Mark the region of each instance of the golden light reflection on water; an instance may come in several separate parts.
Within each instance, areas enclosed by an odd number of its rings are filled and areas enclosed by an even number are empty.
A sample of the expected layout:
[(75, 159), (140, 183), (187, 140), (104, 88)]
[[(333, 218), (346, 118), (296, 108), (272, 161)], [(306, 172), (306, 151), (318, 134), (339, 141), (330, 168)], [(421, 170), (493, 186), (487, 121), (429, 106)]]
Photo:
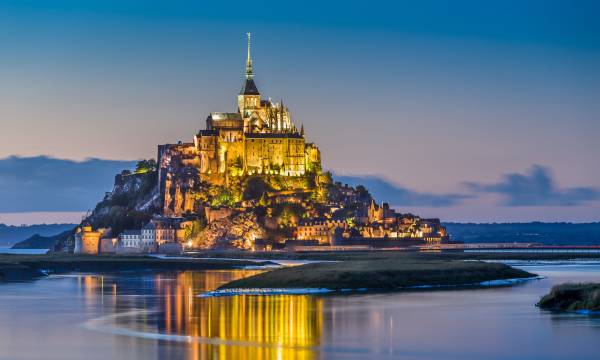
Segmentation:
[[(217, 358), (222, 359), (310, 359), (316, 356), (315, 348), (320, 344), (323, 331), (323, 306), (321, 298), (312, 296), (242, 296), (201, 298), (196, 295), (205, 291), (212, 290), (227, 282), (260, 272), (261, 271), (234, 271), (181, 272), (174, 274), (162, 274), (144, 275), (144, 282), (138, 278), (106, 277), (90, 275), (83, 276), (78, 281), (86, 308), (101, 306), (106, 314), (129, 313), (124, 317), (113, 317), (110, 325), (115, 328), (132, 330), (137, 334), (166, 335), (167, 340), (159, 340), (161, 357), (178, 356), (184, 354), (187, 359)], [(131, 312), (132, 308), (143, 311)]]

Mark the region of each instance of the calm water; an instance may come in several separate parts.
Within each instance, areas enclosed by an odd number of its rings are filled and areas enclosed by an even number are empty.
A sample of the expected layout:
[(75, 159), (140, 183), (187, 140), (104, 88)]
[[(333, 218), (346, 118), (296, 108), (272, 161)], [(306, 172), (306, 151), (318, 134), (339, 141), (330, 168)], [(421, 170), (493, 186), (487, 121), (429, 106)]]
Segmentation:
[(568, 281), (600, 281), (600, 265), (581, 266), (543, 266), (526, 268), (548, 278), (509, 288), (336, 296), (251, 296), (220, 298), (198, 298), (197, 294), (231, 280), (252, 274), (257, 271), (213, 271), (170, 273), (134, 273), (102, 276), (96, 275), (56, 276), (31, 283), (0, 285), (0, 359), (200, 359), (209, 358), (264, 359), (363, 358), (451, 359), (598, 359), (600, 348), (600, 318), (542, 312), (533, 305), (553, 284)]
[(0, 254), (27, 254), (32, 255), (43, 254), (47, 253), (49, 249), (11, 249), (10, 247), (6, 247), (0, 246)]

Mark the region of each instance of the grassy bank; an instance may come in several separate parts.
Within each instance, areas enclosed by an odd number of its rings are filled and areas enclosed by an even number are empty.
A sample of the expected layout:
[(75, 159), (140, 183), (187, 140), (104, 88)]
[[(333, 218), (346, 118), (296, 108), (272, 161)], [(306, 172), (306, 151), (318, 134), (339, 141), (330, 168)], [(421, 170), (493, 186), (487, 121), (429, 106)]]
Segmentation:
[(81, 272), (104, 272), (134, 270), (199, 270), (222, 269), (233, 269), (250, 265), (254, 266), (271, 264), (267, 262), (260, 263), (242, 260), (226, 260), (170, 259), (162, 259), (145, 256), (94, 256), (54, 255), (16, 255), (0, 254), (0, 281), (22, 281), (34, 279), (43, 276), (45, 272), (56, 273)]
[(365, 288), (377, 290), (394, 290), (402, 287), (419, 286), (447, 286), (479, 283), (485, 281), (533, 277), (533, 274), (498, 263), (472, 262), (434, 260), (424, 261), (403, 261), (404, 259), (385, 259), (384, 260), (350, 261), (327, 263), (317, 263), (288, 268), (282, 268), (250, 277), (234, 281), (225, 285), (220, 289), (241, 288), (324, 288), (337, 290), (342, 289), (358, 289)]
[(567, 283), (554, 286), (548, 294), (542, 297), (537, 305), (543, 309), (561, 311), (577, 311), (581, 310), (592, 311), (596, 311), (600, 312), (600, 283), (587, 283), (577, 284)]

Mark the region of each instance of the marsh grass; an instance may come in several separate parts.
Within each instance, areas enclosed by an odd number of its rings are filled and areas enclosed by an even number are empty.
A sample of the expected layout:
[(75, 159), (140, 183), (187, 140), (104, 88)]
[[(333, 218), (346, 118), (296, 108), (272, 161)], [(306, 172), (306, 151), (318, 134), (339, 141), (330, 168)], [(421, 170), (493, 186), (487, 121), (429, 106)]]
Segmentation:
[(350, 261), (327, 263), (316, 263), (299, 266), (278, 269), (231, 282), (221, 287), (221, 289), (232, 288), (325, 288), (334, 290), (366, 288), (380, 290), (391, 290), (403, 287), (420, 286), (456, 286), (468, 284), (476, 284), (485, 281), (533, 277), (533, 274), (498, 263), (429, 260), (425, 261), (404, 261), (407, 259), (386, 259), (382, 260)]
[(567, 283), (554, 286), (548, 294), (543, 296), (536, 305), (543, 309), (549, 310), (566, 311), (577, 311), (581, 310), (594, 311), (600, 311), (600, 283)]

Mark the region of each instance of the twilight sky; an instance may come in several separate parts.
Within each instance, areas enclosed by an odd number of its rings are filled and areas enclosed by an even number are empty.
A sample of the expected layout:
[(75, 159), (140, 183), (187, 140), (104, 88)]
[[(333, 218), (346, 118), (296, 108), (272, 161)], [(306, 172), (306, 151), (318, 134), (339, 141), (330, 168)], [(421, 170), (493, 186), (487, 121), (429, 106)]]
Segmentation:
[(113, 170), (140, 158), (155, 157), (156, 144), (190, 140), (210, 111), (235, 111), (235, 96), (241, 87), (245, 54), (245, 31), (253, 32), (253, 56), (257, 85), (263, 96), (284, 100), (297, 124), (304, 123), (309, 140), (318, 143), (323, 153), (324, 166), (348, 183), (367, 183), (380, 200), (387, 199), (399, 209), (455, 221), (600, 221), (600, 4), (595, 1), (442, 1), (396, 2), (368, 1), (238, 2), (87, 0), (2, 0), (0, 8), (0, 222), (35, 222), (61, 218), (76, 220), (111, 188)]

